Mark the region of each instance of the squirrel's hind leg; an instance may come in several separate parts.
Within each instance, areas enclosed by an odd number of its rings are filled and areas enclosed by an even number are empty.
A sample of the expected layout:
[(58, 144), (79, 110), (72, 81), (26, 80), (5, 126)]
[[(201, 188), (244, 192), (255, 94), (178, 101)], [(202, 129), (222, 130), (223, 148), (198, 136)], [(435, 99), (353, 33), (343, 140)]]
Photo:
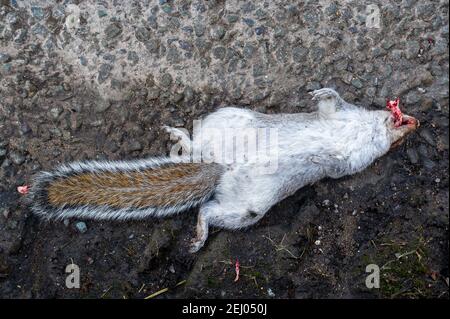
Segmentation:
[(189, 251), (191, 253), (195, 253), (203, 247), (208, 237), (208, 231), (209, 225), (208, 220), (202, 206), (198, 215), (198, 218), (196, 228), (196, 237), (192, 240), (191, 245)]
[(194, 253), (203, 247), (208, 237), (208, 228), (210, 225), (231, 230), (241, 229), (252, 225), (259, 221), (264, 215), (266, 211), (254, 211), (243, 207), (239, 209), (233, 206), (223, 205), (216, 200), (212, 200), (205, 203), (200, 207), (200, 211), (198, 216), (197, 231), (197, 235), (192, 241), (189, 252)]

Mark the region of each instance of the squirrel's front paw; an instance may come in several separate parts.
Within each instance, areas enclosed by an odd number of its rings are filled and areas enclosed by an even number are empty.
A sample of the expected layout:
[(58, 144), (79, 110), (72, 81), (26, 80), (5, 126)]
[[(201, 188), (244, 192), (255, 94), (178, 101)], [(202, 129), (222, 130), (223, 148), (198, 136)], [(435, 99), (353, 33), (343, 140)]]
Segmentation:
[(316, 90), (308, 93), (311, 94), (313, 96), (312, 100), (316, 100), (335, 99), (339, 99), (340, 97), (338, 93), (334, 90), (330, 88), (325, 88)]

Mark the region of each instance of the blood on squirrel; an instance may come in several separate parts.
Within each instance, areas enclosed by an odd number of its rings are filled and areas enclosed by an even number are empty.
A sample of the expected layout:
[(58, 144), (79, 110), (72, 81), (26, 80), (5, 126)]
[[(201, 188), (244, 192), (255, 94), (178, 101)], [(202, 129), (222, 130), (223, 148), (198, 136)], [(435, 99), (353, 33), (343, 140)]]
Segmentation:
[(403, 118), (403, 114), (401, 110), (400, 109), (400, 100), (401, 99), (397, 98), (394, 100), (387, 100), (386, 106), (391, 112), (394, 119), (394, 123), (395, 127), (399, 127), (405, 124), (413, 124), (417, 120), (408, 118), (406, 119)]

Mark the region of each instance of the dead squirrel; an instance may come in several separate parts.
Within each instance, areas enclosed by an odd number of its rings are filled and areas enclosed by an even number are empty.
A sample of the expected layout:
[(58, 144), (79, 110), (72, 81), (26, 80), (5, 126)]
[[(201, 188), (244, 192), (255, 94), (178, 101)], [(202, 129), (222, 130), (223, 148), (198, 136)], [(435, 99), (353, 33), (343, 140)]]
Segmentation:
[[(95, 161), (71, 163), (60, 167), (51, 172), (42, 172), (34, 178), (28, 197), (33, 213), (47, 219), (86, 218), (112, 220), (140, 219), (150, 216), (160, 217), (174, 214), (200, 205), (197, 227), (197, 234), (189, 251), (196, 252), (203, 246), (208, 236), (208, 229), (210, 225), (228, 229), (239, 229), (256, 224), (273, 205), (292, 194), (300, 188), (326, 177), (336, 178), (360, 172), (399, 143), (419, 126), (419, 121), (405, 114), (400, 120), (393, 113), (383, 110), (369, 110), (347, 103), (333, 89), (325, 88), (310, 93), (318, 103), (318, 111), (309, 113), (267, 115), (249, 110), (230, 107), (220, 109), (205, 118), (199, 131), (201, 138), (201, 152), (212, 156), (211, 161), (193, 162), (190, 156), (112, 162), (106, 161)], [(217, 129), (242, 128), (269, 128), (277, 130), (276, 144), (267, 147), (276, 150), (276, 156), (262, 162), (222, 163), (213, 151), (220, 140), (211, 132), (211, 128)], [(179, 129), (167, 127), (167, 130), (180, 138), (180, 143), (187, 149), (197, 142), (195, 134), (193, 141)], [(276, 171), (262, 175), (260, 169), (266, 167), (269, 160), (276, 163)]]

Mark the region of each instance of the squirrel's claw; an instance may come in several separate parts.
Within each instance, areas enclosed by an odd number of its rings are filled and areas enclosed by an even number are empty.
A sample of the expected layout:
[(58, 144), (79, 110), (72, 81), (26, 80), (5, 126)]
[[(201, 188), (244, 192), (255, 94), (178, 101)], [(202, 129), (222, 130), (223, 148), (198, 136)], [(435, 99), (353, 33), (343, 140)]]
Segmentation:
[(191, 242), (189, 250), (189, 253), (195, 253), (199, 251), (204, 245), (204, 241), (195, 239), (194, 238)]

